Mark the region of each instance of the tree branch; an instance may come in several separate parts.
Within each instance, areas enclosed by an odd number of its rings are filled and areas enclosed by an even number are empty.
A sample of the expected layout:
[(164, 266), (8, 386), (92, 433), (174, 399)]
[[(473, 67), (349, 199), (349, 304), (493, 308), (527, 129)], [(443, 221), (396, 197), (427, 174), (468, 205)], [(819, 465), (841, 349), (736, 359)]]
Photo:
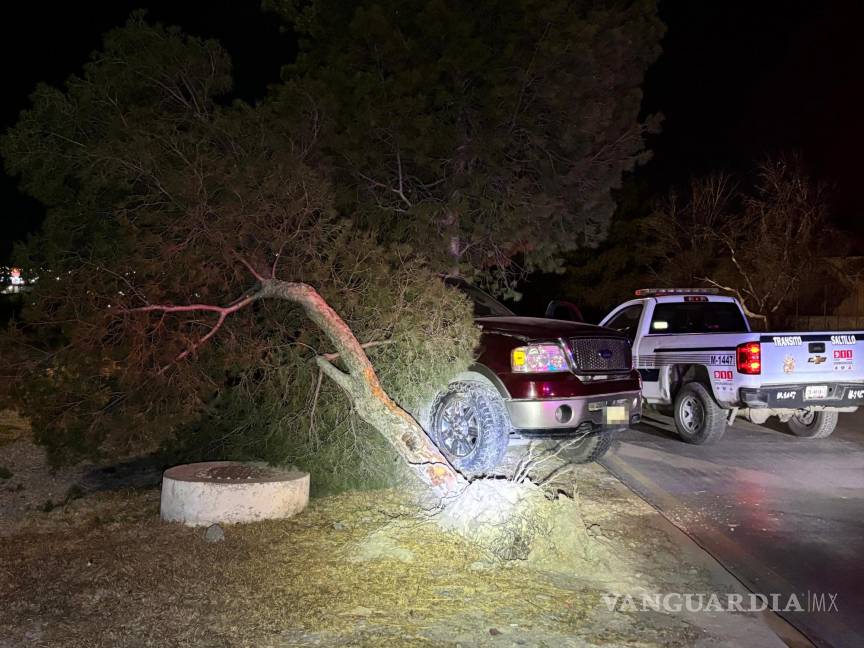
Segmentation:
[(349, 373), (344, 372), (338, 368), (322, 356), (317, 356), (315, 359), (316, 363), (322, 370), (325, 374), (335, 382), (351, 396), (354, 384)]
[(238, 259), (249, 271), (255, 278), (259, 282), (263, 284), (267, 279), (257, 271), (255, 269), (247, 260), (238, 254), (236, 254)]
[[(229, 306), (198, 304), (184, 306), (168, 305), (151, 305), (129, 310), (124, 312), (189, 312), (202, 311), (219, 313), (218, 321), (208, 334), (176, 359), (182, 360), (216, 334), (230, 314), (238, 311), (256, 300), (266, 298), (283, 299), (300, 305), (309, 319), (318, 327), (336, 349), (336, 353), (348, 370), (341, 371), (324, 356), (317, 356), (314, 360), (321, 370), (347, 393), (358, 416), (378, 430), (407, 463), (415, 467), (419, 478), (442, 497), (449, 497), (460, 491), (466, 484), (465, 479), (455, 471), (414, 418), (391, 399), (381, 386), (377, 375), (363, 348), (388, 342), (378, 341), (363, 345), (356, 338), (348, 325), (313, 287), (303, 283), (263, 279), (258, 290)], [(251, 265), (243, 263), (256, 275)]]
[[(168, 304), (159, 304), (121, 310), (122, 313), (147, 312), (175, 313), (204, 311), (209, 312), (215, 312), (219, 314), (218, 320), (208, 333), (177, 356), (173, 362), (178, 362), (184, 359), (203, 345), (218, 332), (226, 320), (227, 316), (244, 308), (262, 297), (262, 293), (258, 291), (244, 297), (228, 306), (219, 306), (207, 304), (174, 305)], [(162, 372), (168, 367), (163, 367)]]
[(704, 281), (719, 289), (734, 293), (738, 300), (746, 316), (750, 318), (759, 319), (767, 323), (768, 319), (766, 315), (753, 312), (747, 307), (746, 302), (740, 291), (736, 288), (725, 286), (707, 277), (702, 277), (698, 279)]
[[(375, 347), (379, 346), (388, 345), (395, 343), (395, 340), (382, 340), (378, 341), (372, 341), (360, 344), (360, 348), (366, 349)], [(342, 355), (338, 352), (334, 352), (332, 353), (322, 354), (321, 357), (328, 361), (332, 361), (337, 359)]]

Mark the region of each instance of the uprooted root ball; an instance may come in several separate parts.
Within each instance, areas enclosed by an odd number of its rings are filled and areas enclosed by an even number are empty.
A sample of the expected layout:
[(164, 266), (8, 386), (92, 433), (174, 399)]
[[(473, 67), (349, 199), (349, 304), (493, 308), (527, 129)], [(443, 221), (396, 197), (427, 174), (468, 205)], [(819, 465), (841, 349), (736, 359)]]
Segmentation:
[(588, 533), (577, 503), (572, 499), (561, 495), (550, 501), (542, 488), (530, 482), (518, 483), (502, 479), (480, 479), (473, 482), (437, 516), (437, 523), (442, 529), (456, 533), (473, 541), (499, 560), (522, 560), (539, 569), (550, 571), (579, 571), (603, 569), (609, 564), (606, 547)]

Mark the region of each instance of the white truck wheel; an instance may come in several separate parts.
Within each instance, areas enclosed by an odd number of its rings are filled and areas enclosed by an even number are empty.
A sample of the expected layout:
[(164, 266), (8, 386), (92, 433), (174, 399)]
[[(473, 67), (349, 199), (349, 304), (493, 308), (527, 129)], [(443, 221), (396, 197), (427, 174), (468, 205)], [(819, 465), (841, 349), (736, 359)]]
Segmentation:
[(838, 412), (834, 411), (818, 411), (808, 410), (795, 415), (787, 421), (787, 426), (792, 433), (799, 437), (806, 438), (825, 438), (831, 435), (835, 428), (838, 422)]
[(686, 442), (698, 445), (713, 443), (720, 439), (723, 435), (727, 425), (726, 412), (718, 405), (704, 385), (697, 382), (691, 382), (682, 386), (675, 397), (674, 406), (674, 418), (676, 430), (681, 438)]

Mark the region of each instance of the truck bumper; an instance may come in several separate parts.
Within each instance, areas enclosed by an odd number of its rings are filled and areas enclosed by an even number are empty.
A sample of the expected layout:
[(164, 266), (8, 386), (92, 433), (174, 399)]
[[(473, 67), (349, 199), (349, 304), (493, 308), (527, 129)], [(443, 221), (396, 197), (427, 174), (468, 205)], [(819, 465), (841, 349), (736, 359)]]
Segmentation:
[(751, 388), (744, 387), (740, 389), (740, 400), (744, 406), (755, 409), (763, 408), (780, 409), (801, 409), (811, 407), (834, 408), (852, 408), (864, 405), (864, 383), (829, 383), (827, 387), (827, 396), (823, 398), (807, 398), (807, 385), (798, 384), (782, 385), (773, 385), (769, 387)]
[[(563, 434), (575, 432), (577, 428), (602, 427), (625, 428), (641, 419), (642, 398), (640, 391), (629, 391), (602, 395), (555, 399), (514, 399), (505, 401), (513, 429), (517, 432)], [(624, 418), (619, 417), (623, 413)]]

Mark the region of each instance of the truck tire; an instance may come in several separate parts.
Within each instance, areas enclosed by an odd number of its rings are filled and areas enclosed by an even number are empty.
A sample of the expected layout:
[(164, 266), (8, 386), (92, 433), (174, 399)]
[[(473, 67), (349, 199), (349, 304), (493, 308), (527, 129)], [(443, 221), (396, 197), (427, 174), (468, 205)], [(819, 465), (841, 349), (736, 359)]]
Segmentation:
[(614, 430), (604, 428), (585, 437), (566, 450), (565, 458), (571, 463), (582, 464), (594, 462), (603, 457), (611, 447), (614, 435)]
[(722, 437), (725, 431), (727, 424), (725, 411), (716, 402), (703, 384), (696, 382), (692, 382), (683, 385), (676, 396), (674, 403), (674, 419), (677, 432), (684, 441), (697, 445), (714, 443)]
[(806, 438), (825, 438), (831, 435), (835, 429), (838, 421), (838, 412), (834, 411), (807, 411), (805, 410), (789, 419), (786, 425), (792, 433), (799, 437)]
[(431, 408), (430, 435), (433, 441), (456, 469), (467, 475), (478, 475), (486, 473), (497, 467), (504, 458), (509, 443), (510, 429), (509, 416), (502, 398), (495, 389), (480, 382), (460, 381), (451, 383), (436, 399)]

